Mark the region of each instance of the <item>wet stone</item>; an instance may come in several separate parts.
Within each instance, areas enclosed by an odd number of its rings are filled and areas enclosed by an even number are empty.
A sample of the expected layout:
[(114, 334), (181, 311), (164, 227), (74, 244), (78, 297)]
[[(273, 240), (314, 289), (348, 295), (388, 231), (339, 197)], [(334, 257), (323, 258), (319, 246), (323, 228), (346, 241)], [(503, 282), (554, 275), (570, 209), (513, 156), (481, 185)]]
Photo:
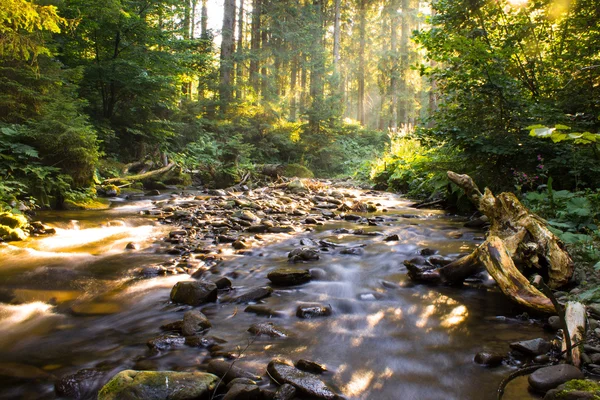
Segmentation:
[(95, 369), (82, 369), (74, 374), (68, 375), (63, 377), (55, 383), (55, 391), (58, 396), (73, 399), (85, 399), (94, 397), (99, 389), (108, 381), (109, 377), (106, 371), (102, 371)]
[(215, 302), (217, 299), (217, 287), (213, 282), (195, 281), (183, 281), (176, 284), (171, 291), (170, 296), (171, 300), (176, 303), (181, 303), (193, 306), (197, 306), (209, 302)]
[(168, 335), (164, 335), (157, 337), (148, 341), (147, 345), (151, 350), (158, 351), (162, 351), (170, 349), (170, 348), (182, 346), (185, 342), (185, 338), (180, 336)]
[(526, 355), (536, 356), (547, 353), (551, 350), (551, 343), (546, 340), (542, 338), (537, 338), (531, 340), (516, 342), (510, 344), (510, 348), (518, 351)]
[(234, 384), (228, 391), (223, 398), (223, 400), (260, 400), (261, 392), (259, 387), (255, 385), (241, 384)]
[(541, 368), (533, 372), (528, 379), (529, 384), (536, 392), (544, 393), (572, 379), (583, 379), (584, 377), (583, 373), (576, 367), (566, 364), (555, 365)]
[(251, 305), (247, 307), (246, 306), (245, 312), (252, 313), (260, 316), (273, 317), (282, 317), (283, 313), (261, 305)]
[(400, 239), (399, 235), (395, 234), (391, 235), (390, 235), (384, 238), (384, 241), (399, 241)]
[(300, 359), (294, 364), (296, 368), (300, 369), (300, 370), (308, 372), (317, 374), (321, 374), (327, 371), (327, 368), (323, 365), (316, 362), (303, 359)]
[(436, 250), (429, 248), (424, 248), (420, 250), (419, 254), (423, 256), (430, 256), (436, 254), (437, 252)]
[(267, 370), (272, 377), (280, 383), (287, 383), (292, 385), (303, 394), (320, 399), (331, 400), (339, 399), (339, 396), (321, 380), (316, 375), (299, 370), (293, 366), (291, 366), (280, 361), (274, 360), (269, 363)]
[(228, 289), (232, 287), (232, 282), (227, 277), (219, 276), (220, 277), (215, 277), (211, 278), (211, 281), (216, 285), (218, 290)]
[(475, 363), (490, 367), (495, 367), (501, 365), (504, 358), (503, 354), (491, 352), (483, 351), (476, 354), (474, 359)]
[(308, 282), (311, 278), (310, 272), (306, 269), (288, 268), (278, 268), (268, 273), (267, 278), (274, 284), (280, 286), (290, 286), (302, 284)]
[(273, 400), (291, 400), (295, 398), (297, 392), (296, 388), (292, 385), (285, 383), (278, 388), (274, 395)]
[(267, 286), (267, 287), (254, 288), (232, 299), (232, 302), (239, 303), (244, 303), (255, 302), (270, 296), (274, 290), (272, 288)]
[(236, 378), (232, 380), (226, 386), (228, 390), (232, 387), (237, 384), (250, 385), (257, 385), (257, 382), (249, 378)]
[(549, 326), (552, 330), (556, 331), (562, 328), (562, 325), (559, 317), (557, 316), (552, 316), (548, 318), (548, 324)]
[(340, 254), (349, 255), (355, 255), (359, 256), (364, 254), (364, 250), (362, 248), (356, 247), (352, 247), (354, 248), (347, 248), (340, 251)]
[(212, 325), (204, 314), (198, 310), (190, 310), (185, 313), (183, 318), (182, 331), (183, 336), (191, 336), (209, 329)]
[(276, 325), (271, 322), (264, 322), (251, 325), (247, 331), (257, 336), (267, 336), (275, 338), (284, 338), (290, 336), (289, 332), (282, 328)]
[(227, 383), (237, 378), (246, 378), (250, 379), (254, 381), (260, 381), (262, 378), (256, 375), (251, 372), (246, 370), (231, 362), (226, 361), (222, 360), (213, 360), (209, 362), (207, 367), (207, 371), (216, 375), (223, 378), (223, 381)]
[(179, 334), (182, 330), (183, 326), (183, 321), (175, 321), (160, 326), (160, 329), (166, 331), (178, 332)]
[(142, 371), (126, 370), (117, 374), (101, 389), (98, 395), (98, 400), (162, 400), (166, 399), (189, 400), (209, 397), (219, 378), (211, 374), (200, 372), (149, 371)]
[(299, 248), (293, 250), (288, 254), (288, 258), (293, 262), (302, 261), (314, 261), (319, 260), (320, 257), (317, 251), (311, 249), (305, 248)]
[(296, 315), (298, 318), (307, 319), (318, 317), (324, 317), (332, 315), (332, 308), (329, 306), (325, 306), (317, 304), (312, 304), (310, 305), (299, 305), (296, 311)]

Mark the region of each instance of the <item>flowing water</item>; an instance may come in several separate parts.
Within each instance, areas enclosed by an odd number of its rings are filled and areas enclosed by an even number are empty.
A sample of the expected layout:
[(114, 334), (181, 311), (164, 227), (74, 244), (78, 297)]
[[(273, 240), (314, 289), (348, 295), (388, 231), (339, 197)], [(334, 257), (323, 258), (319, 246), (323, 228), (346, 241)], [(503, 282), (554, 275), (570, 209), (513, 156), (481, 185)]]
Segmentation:
[[(244, 312), (245, 305), (215, 303), (201, 308), (214, 325), (208, 334), (225, 340), (224, 349), (243, 354), (236, 364), (262, 375), (271, 358), (309, 359), (325, 363), (330, 371), (323, 378), (349, 399), (482, 399), (495, 399), (498, 382), (515, 369), (507, 366), (489, 370), (472, 362), (475, 354), (483, 349), (506, 353), (510, 341), (544, 336), (540, 325), (505, 317), (516, 315), (511, 303), (496, 291), (473, 287), (453, 288), (409, 284), (403, 262), (425, 247), (437, 250), (441, 256), (454, 257), (477, 246), (483, 233), (461, 227), (464, 221), (440, 211), (409, 209), (406, 200), (384, 193), (377, 200), (387, 206), (382, 226), (363, 227), (367, 230), (399, 235), (401, 241), (387, 242), (380, 237), (333, 233), (335, 228), (357, 228), (356, 224), (338, 220), (318, 227), (312, 232), (271, 235), (264, 245), (242, 255), (224, 251), (219, 273), (231, 276), (235, 270), (234, 287), (241, 289), (268, 285), (266, 274), (275, 267), (289, 265), (287, 255), (303, 238), (322, 239), (345, 245), (365, 245), (363, 255), (342, 255), (335, 249), (303, 267), (321, 269), (324, 277), (301, 286), (276, 290), (264, 303), (285, 315), (271, 320), (293, 333), (286, 339), (253, 338), (246, 328), (265, 318)], [(57, 228), (56, 236), (31, 239), (22, 243), (0, 244), (0, 398), (56, 398), (53, 380), (86, 368), (99, 368), (112, 374), (124, 369), (181, 370), (204, 369), (211, 356), (204, 349), (183, 346), (159, 353), (150, 352), (145, 342), (162, 334), (159, 325), (181, 319), (186, 308), (169, 302), (169, 291), (177, 281), (191, 279), (186, 274), (141, 279), (133, 272), (140, 267), (165, 262), (173, 257), (160, 252), (160, 240), (174, 227), (160, 224), (152, 217), (141, 216), (139, 211), (153, 207), (150, 200), (119, 203), (110, 210), (98, 212), (43, 212), (39, 217)], [(331, 317), (300, 320), (295, 315), (296, 306), (305, 302), (329, 303), (335, 312)], [(509, 385), (505, 399), (534, 399), (526, 390), (526, 379), (520, 378)], [(124, 250), (129, 241), (142, 245), (138, 251)], [(448, 232), (462, 231), (462, 238), (452, 239)], [(383, 280), (397, 285), (382, 285)]]

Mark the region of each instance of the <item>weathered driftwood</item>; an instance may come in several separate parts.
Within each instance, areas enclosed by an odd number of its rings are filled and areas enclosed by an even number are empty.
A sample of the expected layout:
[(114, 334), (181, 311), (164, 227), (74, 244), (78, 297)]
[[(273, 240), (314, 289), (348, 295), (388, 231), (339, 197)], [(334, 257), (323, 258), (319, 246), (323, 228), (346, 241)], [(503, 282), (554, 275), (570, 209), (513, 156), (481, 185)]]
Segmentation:
[(102, 182), (102, 184), (107, 184), (119, 182), (125, 182), (138, 181), (163, 174), (169, 171), (175, 167), (176, 163), (171, 163), (166, 166), (162, 168), (150, 171), (145, 173), (114, 178), (107, 179)]
[(554, 312), (554, 307), (549, 299), (528, 281), (521, 271), (524, 268), (529, 268), (547, 277), (548, 287), (555, 288), (562, 286), (568, 282), (573, 273), (573, 262), (561, 241), (548, 229), (544, 220), (532, 213), (511, 193), (501, 193), (495, 197), (487, 187), (483, 194), (468, 175), (459, 175), (449, 170), (448, 175), (449, 179), (463, 189), (468, 198), (472, 201), (482, 214), (487, 216), (491, 224), (487, 240), (472, 253), (440, 269), (439, 273), (443, 280), (449, 283), (458, 283), (485, 268), (496, 281), (503, 292), (521, 305), (543, 312)]
[[(581, 353), (580, 349), (581, 345), (577, 345), (585, 338), (585, 330), (586, 314), (585, 307), (582, 303), (576, 302), (568, 302), (565, 309), (565, 320), (567, 328), (564, 334), (568, 334), (570, 337), (570, 342), (572, 346), (571, 353), (571, 362), (574, 366), (579, 367), (581, 366)], [(566, 337), (562, 345), (562, 351), (568, 351), (566, 344), (567, 342)]]

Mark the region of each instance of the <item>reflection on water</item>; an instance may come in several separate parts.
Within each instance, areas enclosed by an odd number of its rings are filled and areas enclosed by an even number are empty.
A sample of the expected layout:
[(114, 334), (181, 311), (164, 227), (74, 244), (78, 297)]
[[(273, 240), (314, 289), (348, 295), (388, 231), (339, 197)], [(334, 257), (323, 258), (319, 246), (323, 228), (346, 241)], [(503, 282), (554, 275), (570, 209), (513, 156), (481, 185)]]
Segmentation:
[[(288, 265), (287, 253), (300, 245), (300, 238), (310, 238), (352, 247), (364, 246), (362, 256), (339, 254), (342, 247), (321, 253), (321, 260), (302, 266), (320, 270), (322, 278), (299, 287), (279, 289), (263, 303), (284, 315), (272, 321), (293, 333), (289, 339), (253, 338), (246, 330), (250, 325), (265, 318), (243, 312), (244, 306), (217, 302), (201, 308), (214, 325), (208, 334), (226, 340), (223, 349), (241, 356), (238, 364), (262, 375), (271, 358), (310, 359), (326, 364), (330, 372), (324, 377), (350, 399), (483, 399), (494, 399), (497, 383), (512, 370), (505, 366), (491, 371), (473, 364), (473, 355), (482, 350), (507, 352), (507, 342), (541, 335), (539, 327), (493, 317), (510, 313), (512, 306), (501, 294), (468, 288), (410, 286), (402, 261), (415, 257), (422, 247), (436, 249), (441, 256), (454, 257), (475, 247), (480, 233), (462, 228), (461, 221), (444, 215), (441, 211), (406, 209), (407, 202), (391, 195), (375, 199), (390, 211), (375, 214), (383, 219), (379, 226), (367, 227), (341, 221), (317, 227), (313, 233), (267, 235), (250, 253), (240, 256), (228, 246), (218, 255), (226, 260), (218, 266), (220, 274), (236, 273), (233, 283), (239, 291), (269, 284), (266, 275), (272, 268)], [(88, 213), (50, 213), (40, 217), (57, 228), (58, 235), (0, 247), (0, 360), (34, 366), (61, 376), (99, 365), (115, 370), (128, 368), (151, 369), (203, 369), (210, 358), (207, 350), (182, 346), (160, 353), (150, 353), (145, 342), (162, 334), (160, 325), (181, 319), (186, 308), (168, 303), (171, 286), (188, 275), (139, 279), (133, 270), (170, 260), (170, 256), (157, 252), (156, 240), (171, 229), (138, 214), (151, 206), (150, 201), (123, 204), (109, 211)], [(0, 377), (0, 397), (54, 398), (53, 381), (28, 382)], [(316, 302), (332, 306), (332, 317), (303, 320), (294, 317), (297, 305)], [(522, 379), (509, 386), (505, 400), (527, 398)], [(362, 229), (366, 232), (380, 232), (381, 237), (332, 232), (335, 228)], [(127, 242), (139, 243), (140, 250), (132, 252), (124, 249)], [(401, 240), (387, 243), (382, 237), (396, 233)], [(447, 232), (462, 231), (462, 238), (450, 239)]]

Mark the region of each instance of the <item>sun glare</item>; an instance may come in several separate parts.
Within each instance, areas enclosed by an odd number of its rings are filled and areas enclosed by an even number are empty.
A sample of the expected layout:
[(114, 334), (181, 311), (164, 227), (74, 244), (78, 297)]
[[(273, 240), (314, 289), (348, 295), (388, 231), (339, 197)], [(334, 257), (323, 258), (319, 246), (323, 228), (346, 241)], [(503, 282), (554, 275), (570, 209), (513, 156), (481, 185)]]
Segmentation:
[(513, 6), (518, 7), (522, 7), (528, 4), (528, 0), (508, 0), (508, 3)]

